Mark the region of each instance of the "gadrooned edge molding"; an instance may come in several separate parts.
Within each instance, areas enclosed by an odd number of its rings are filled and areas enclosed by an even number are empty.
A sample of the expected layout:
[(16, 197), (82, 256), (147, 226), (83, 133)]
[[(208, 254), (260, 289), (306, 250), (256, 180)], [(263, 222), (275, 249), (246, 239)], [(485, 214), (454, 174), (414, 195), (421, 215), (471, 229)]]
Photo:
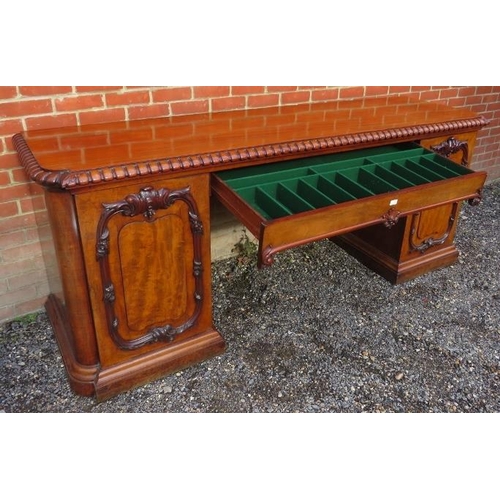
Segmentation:
[(476, 118), (432, 124), (381, 130), (371, 132), (351, 134), (257, 146), (188, 156), (173, 157), (101, 167), (87, 170), (62, 170), (57, 172), (44, 169), (38, 162), (31, 151), (22, 134), (16, 134), (13, 138), (13, 143), (22, 164), (30, 179), (43, 186), (56, 189), (73, 189), (95, 184), (168, 172), (174, 172), (227, 165), (236, 166), (240, 163), (276, 158), (286, 158), (295, 154), (321, 151), (325, 153), (347, 146), (365, 144), (380, 144), (397, 139), (421, 139), (431, 135), (479, 129), (490, 122), (481, 116)]

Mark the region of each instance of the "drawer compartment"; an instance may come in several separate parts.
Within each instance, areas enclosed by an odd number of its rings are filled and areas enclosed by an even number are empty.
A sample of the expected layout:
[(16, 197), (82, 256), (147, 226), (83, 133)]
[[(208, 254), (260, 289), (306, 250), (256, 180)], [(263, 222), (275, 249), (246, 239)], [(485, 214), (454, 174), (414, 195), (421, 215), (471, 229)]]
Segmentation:
[(259, 240), (259, 265), (270, 264), (275, 253), (299, 245), (348, 232), (378, 223), (393, 224), (401, 217), (432, 207), (477, 197), (485, 181), (486, 173), (475, 172), (414, 144), (402, 144), (283, 162), (268, 165), (237, 169), (213, 174), (212, 190), (220, 200)]

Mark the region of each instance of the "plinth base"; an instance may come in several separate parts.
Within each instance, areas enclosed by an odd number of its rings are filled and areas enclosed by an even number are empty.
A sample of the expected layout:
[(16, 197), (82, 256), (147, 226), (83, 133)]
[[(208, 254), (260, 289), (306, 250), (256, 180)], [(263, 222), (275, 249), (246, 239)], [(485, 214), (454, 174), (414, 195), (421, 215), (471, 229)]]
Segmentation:
[(71, 388), (77, 394), (84, 396), (95, 396), (100, 401), (110, 398), (120, 393), (173, 373), (225, 352), (225, 342), (221, 335), (214, 329), (207, 330), (183, 341), (166, 344), (158, 344), (158, 349), (107, 368), (102, 368), (100, 364), (86, 365), (79, 362), (71, 341), (72, 336), (66, 317), (64, 305), (55, 295), (50, 295), (45, 305), (62, 357), (66, 370)]
[(457, 261), (459, 253), (454, 244), (450, 244), (439, 248), (434, 248), (431, 252), (422, 254), (418, 252), (414, 252), (411, 258), (403, 261), (398, 260), (377, 248), (371, 245), (366, 241), (351, 233), (333, 239), (334, 242), (367, 267), (393, 284), (399, 284), (410, 280), (434, 270), (451, 265)]

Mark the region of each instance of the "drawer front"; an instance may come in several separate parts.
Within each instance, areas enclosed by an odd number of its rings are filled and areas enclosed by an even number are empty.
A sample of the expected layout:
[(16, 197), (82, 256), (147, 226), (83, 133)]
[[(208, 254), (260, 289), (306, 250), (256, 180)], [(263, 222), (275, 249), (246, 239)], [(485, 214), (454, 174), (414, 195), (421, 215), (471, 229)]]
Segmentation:
[(212, 182), (212, 190), (220, 200), (259, 240), (259, 265), (269, 265), (277, 252), (303, 244), (348, 232), (378, 223), (391, 227), (402, 217), (426, 209), (461, 200), (476, 198), (485, 181), (486, 173), (474, 172), (438, 155), (413, 144), (403, 144), (312, 158), (224, 172), (214, 175)]

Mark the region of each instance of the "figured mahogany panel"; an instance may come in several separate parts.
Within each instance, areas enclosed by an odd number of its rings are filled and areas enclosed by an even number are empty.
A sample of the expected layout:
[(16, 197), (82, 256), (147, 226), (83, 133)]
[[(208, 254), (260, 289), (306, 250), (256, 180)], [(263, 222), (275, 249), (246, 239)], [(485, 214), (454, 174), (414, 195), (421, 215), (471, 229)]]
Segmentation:
[[(171, 214), (159, 217), (149, 224), (128, 221), (119, 230), (114, 250), (118, 257), (112, 260), (114, 268), (110, 273), (122, 276), (122, 282), (117, 284), (123, 291), (117, 295), (123, 299), (122, 307), (126, 316), (129, 331), (140, 332), (160, 323), (163, 317), (169, 317), (176, 322), (187, 314), (188, 295), (186, 278), (193, 269), (186, 267), (186, 263), (193, 260), (192, 246), (185, 240), (185, 218), (181, 212), (182, 207), (179, 203), (171, 207)], [(130, 252), (130, 248), (136, 248), (136, 252)], [(122, 270), (129, 270), (125, 274)], [(152, 253), (151, 248), (156, 249)]]

